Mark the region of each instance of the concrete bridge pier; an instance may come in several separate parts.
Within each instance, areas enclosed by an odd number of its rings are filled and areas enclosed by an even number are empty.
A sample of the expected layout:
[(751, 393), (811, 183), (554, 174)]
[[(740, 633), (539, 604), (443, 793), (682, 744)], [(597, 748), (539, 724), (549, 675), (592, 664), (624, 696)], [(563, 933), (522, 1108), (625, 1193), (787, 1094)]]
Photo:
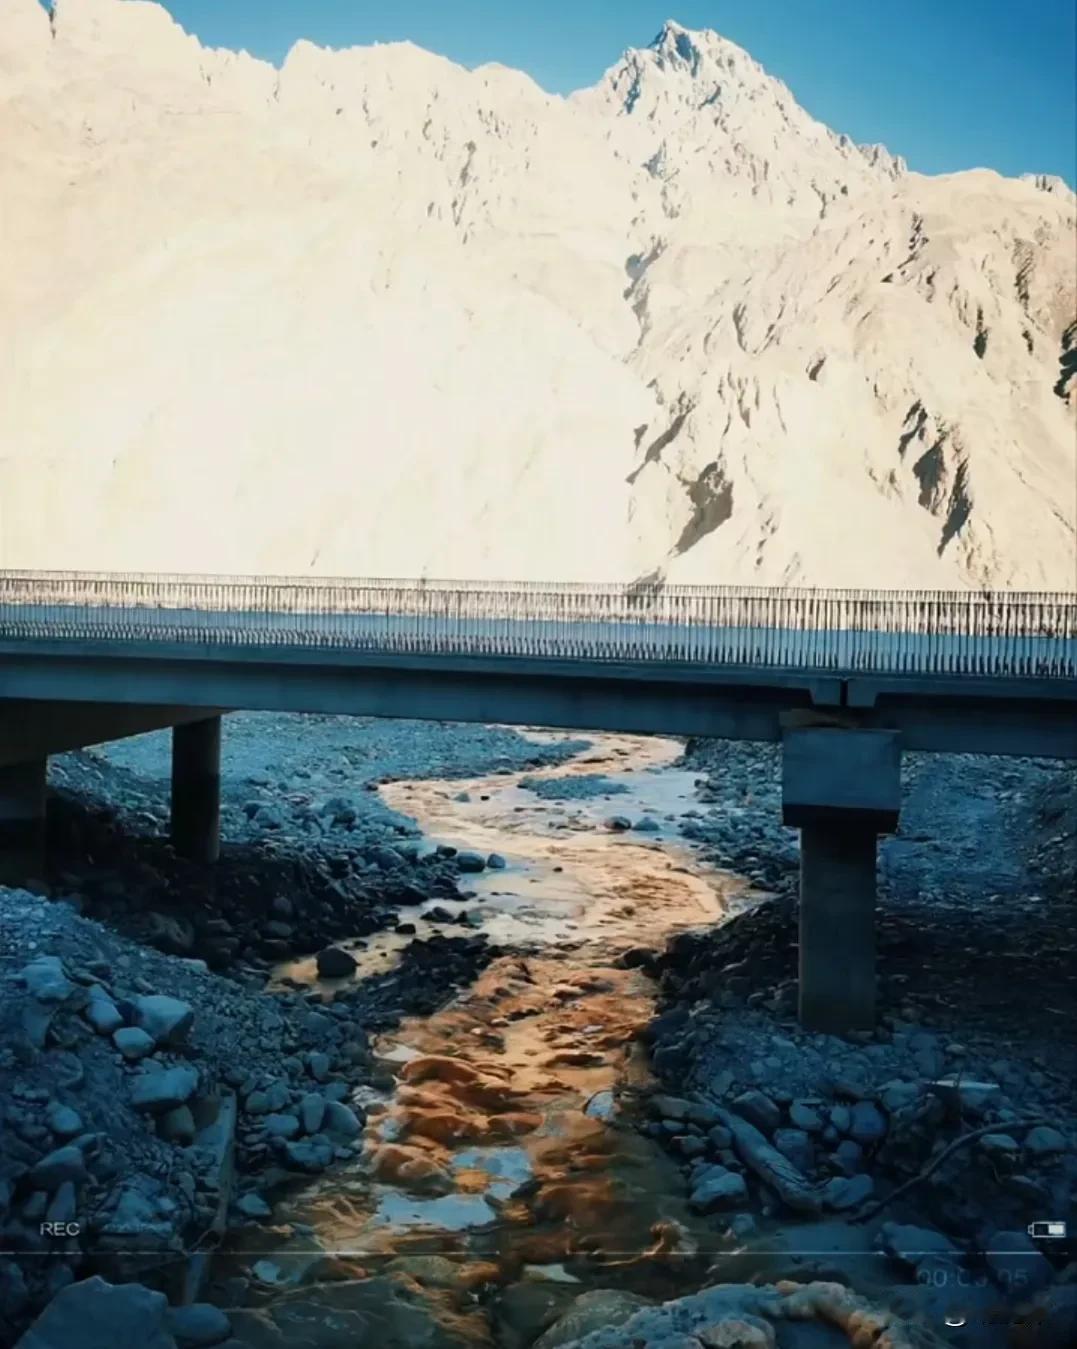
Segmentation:
[(45, 853), (45, 807), (47, 758), (40, 757), (33, 760), (0, 766), (0, 884), (17, 886), (32, 878), (40, 878), (44, 875)]
[(790, 729), (783, 734), (783, 822), (801, 830), (799, 930), (799, 1018), (805, 1029), (833, 1033), (874, 1027), (876, 1015), (875, 935), (877, 836), (896, 829), (900, 805), (900, 744), (896, 732), (825, 727)]
[(214, 863), (219, 857), (220, 829), (219, 825), (221, 717), (215, 716), (172, 727), (171, 839), (177, 853), (197, 862)]

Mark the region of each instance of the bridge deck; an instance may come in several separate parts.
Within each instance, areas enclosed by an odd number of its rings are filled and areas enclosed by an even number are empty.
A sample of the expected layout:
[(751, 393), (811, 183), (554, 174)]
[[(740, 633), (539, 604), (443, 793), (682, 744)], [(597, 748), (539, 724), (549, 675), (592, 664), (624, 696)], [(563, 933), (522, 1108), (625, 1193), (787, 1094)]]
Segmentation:
[(810, 672), (1077, 678), (1077, 595), (1058, 594), (775, 590), (686, 586), (643, 587), (395, 581), (324, 581), (311, 579), (129, 576), (53, 573), (0, 573), (0, 640), (185, 644), (198, 647), (317, 648), (424, 655), (465, 655), (762, 667)]

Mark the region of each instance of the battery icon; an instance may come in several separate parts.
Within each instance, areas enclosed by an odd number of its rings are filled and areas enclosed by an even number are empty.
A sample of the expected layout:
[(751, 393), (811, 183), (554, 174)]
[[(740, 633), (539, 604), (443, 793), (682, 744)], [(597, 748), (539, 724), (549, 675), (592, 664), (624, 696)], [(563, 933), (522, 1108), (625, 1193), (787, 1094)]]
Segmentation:
[(1027, 1230), (1030, 1237), (1042, 1239), (1065, 1239), (1067, 1235), (1067, 1224), (1063, 1221), (1044, 1221), (1040, 1220), (1029, 1224)]

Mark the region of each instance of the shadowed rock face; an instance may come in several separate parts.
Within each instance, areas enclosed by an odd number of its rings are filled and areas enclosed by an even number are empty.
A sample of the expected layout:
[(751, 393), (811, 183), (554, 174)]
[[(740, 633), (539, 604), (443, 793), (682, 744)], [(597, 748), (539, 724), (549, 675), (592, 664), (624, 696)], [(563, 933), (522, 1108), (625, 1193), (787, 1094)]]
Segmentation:
[[(300, 41), (279, 69), (241, 54), (203, 48), (155, 4), (59, 0), (52, 22), (36, 0), (5, 0), (0, 35), (0, 187), (6, 210), (0, 288), (12, 340), (0, 381), (5, 467), (2, 565), (190, 570), (191, 521), (198, 520), (200, 568), (219, 571), (498, 577), (875, 585), (1066, 587), (1073, 581), (1073, 193), (1056, 179), (1006, 179), (985, 170), (930, 179), (817, 123), (743, 50), (718, 35), (667, 24), (649, 47), (628, 50), (595, 87), (558, 99), (503, 66), (468, 71), (405, 43), (330, 52)], [(893, 454), (915, 404), (963, 450), (936, 491), (934, 461)]]

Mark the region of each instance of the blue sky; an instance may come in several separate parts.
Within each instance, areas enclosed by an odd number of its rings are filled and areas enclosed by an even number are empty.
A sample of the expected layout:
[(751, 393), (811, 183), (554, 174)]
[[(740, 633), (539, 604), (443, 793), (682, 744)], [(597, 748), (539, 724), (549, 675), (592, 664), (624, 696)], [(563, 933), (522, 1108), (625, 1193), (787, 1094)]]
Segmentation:
[(495, 61), (527, 70), (546, 90), (564, 93), (595, 82), (626, 47), (647, 45), (668, 17), (692, 28), (711, 27), (748, 49), (769, 71), (783, 79), (811, 114), (860, 141), (882, 141), (918, 170), (934, 173), (987, 165), (1005, 173), (1049, 172), (1075, 182), (1077, 111), (1074, 70), (1077, 24), (1073, 0), (529, 0), (228, 0), (167, 0), (166, 6), (183, 26), (213, 46), (242, 47), (277, 64), (300, 36), (333, 47), (406, 38), (468, 66)]

